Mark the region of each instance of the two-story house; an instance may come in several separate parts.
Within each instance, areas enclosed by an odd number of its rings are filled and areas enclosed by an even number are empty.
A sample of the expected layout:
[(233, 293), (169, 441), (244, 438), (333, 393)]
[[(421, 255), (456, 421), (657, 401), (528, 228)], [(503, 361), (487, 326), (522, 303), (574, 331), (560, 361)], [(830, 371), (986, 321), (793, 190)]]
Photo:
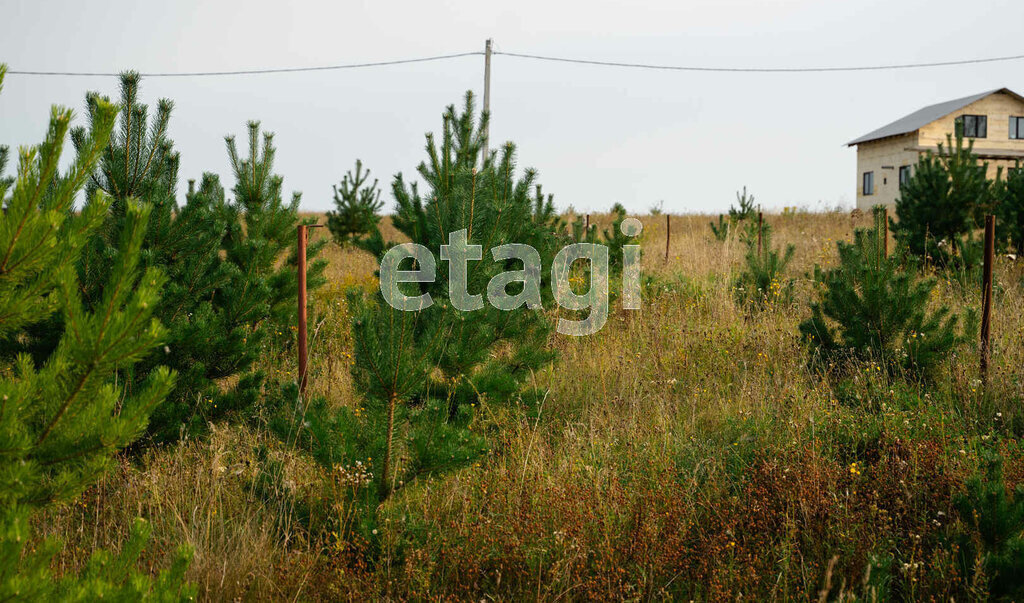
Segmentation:
[(962, 125), (965, 139), (973, 139), (975, 152), (981, 161), (988, 163), (988, 176), (993, 179), (998, 168), (1002, 167), (1004, 174), (1019, 162), (1024, 166), (1024, 98), (1006, 87), (925, 107), (848, 143), (848, 146), (857, 146), (857, 208), (865, 211), (878, 204), (893, 206), (899, 195), (900, 185), (909, 178), (920, 155), (928, 151), (936, 152), (939, 143), (946, 144), (947, 134), (953, 134), (958, 123)]

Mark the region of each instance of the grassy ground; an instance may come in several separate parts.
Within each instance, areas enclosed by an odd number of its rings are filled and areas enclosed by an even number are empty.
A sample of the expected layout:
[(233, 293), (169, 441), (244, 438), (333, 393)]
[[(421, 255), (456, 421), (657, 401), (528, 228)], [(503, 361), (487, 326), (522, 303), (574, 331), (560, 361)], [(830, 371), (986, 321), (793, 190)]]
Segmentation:
[[(835, 244), (869, 221), (840, 213), (769, 215), (777, 244), (797, 246), (789, 276), (796, 280), (794, 301), (751, 315), (733, 301), (732, 280), (744, 257), (739, 241), (714, 241), (705, 216), (672, 216), (671, 245), (665, 258), (665, 216), (644, 218), (644, 272), (659, 277), (638, 313), (614, 308), (604, 329), (594, 337), (551, 337), (560, 360), (533, 379), (547, 394), (539, 416), (527, 418), (482, 405), (474, 422), (501, 430), (488, 460), (436, 479), (407, 484), (379, 511), (378, 537), (370, 543), (308, 529), (303, 510), (344, 487), (342, 479), (258, 429), (216, 425), (210, 438), (147, 451), (68, 506), (41, 521), (43, 531), (69, 544), (59, 563), (74, 567), (97, 546), (118, 547), (135, 516), (153, 523), (153, 544), (146, 561), (159, 568), (168, 550), (183, 542), (196, 550), (190, 573), (205, 598), (305, 600), (377, 597), (424, 599), (812, 599), (851, 596), (914, 599), (983, 598), (999, 585), (976, 550), (984, 540), (984, 516), (964, 512), (955, 502), (991, 454), (1003, 457), (1003, 481), (1009, 488), (1024, 482), (1024, 453), (1018, 445), (1024, 323), (1021, 269), (1007, 258), (997, 262), (991, 384), (986, 393), (978, 380), (976, 347), (966, 347), (947, 361), (938, 381), (925, 388), (889, 382), (874, 366), (859, 366), (850, 386), (840, 391), (808, 368), (796, 325), (808, 315), (809, 270), (836, 261)], [(336, 405), (357, 407), (362, 403), (349, 378), (351, 355), (344, 290), (353, 285), (375, 288), (372, 257), (331, 244), (326, 249), (328, 284), (315, 294), (309, 390)], [(980, 306), (977, 287), (953, 276), (940, 280), (937, 302), (959, 309)], [(267, 457), (279, 461), (283, 474), (276, 495), (256, 486)], [(295, 371), (291, 355), (267, 350), (264, 370), (286, 377)]]

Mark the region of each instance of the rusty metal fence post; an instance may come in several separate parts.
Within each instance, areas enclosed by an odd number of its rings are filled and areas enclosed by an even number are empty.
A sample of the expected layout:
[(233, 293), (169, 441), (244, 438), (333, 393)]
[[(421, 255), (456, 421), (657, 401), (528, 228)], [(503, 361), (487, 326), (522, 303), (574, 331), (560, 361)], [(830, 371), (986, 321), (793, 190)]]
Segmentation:
[(666, 263), (669, 259), (669, 255), (671, 236), (671, 228), (670, 215), (666, 213), (666, 236), (665, 259)]
[(992, 301), (992, 277), (994, 257), (994, 215), (987, 215), (985, 221), (984, 257), (982, 288), (982, 315), (980, 353), (980, 371), (982, 383), (987, 383), (990, 348)]

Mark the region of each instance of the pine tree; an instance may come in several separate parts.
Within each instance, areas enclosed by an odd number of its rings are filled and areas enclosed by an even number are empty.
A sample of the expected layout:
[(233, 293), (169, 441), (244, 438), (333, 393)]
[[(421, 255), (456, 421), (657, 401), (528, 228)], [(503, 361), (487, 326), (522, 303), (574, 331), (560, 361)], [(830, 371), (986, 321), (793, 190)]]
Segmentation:
[(988, 595), (994, 600), (1020, 600), (1024, 595), (1024, 582), (1020, 579), (1024, 572), (1024, 487), (1018, 483), (1011, 487), (1004, 476), (1003, 459), (996, 453), (982, 451), (984, 471), (968, 480), (964, 489), (953, 496), (953, 509), (959, 517), (949, 550), (956, 551), (961, 571), (967, 576), (981, 568), (988, 580)]
[(577, 215), (575, 219), (570, 223), (568, 228), (570, 238), (573, 243), (595, 243), (599, 242), (599, 233), (595, 224), (587, 224), (583, 215)]
[[(283, 178), (272, 171), (276, 152), (272, 133), (260, 134), (260, 122), (251, 121), (247, 123), (248, 156), (244, 159), (239, 156), (234, 137), (226, 138), (228, 152), (235, 178), (233, 210), (240, 215), (241, 220), (230, 220), (224, 244), (227, 259), (239, 270), (250, 275), (253, 281), (235, 284), (224, 296), (243, 305), (237, 313), (252, 325), (257, 333), (262, 320), (270, 319), (261, 332), (267, 336), (277, 332), (289, 333), (297, 314), (297, 246), (296, 227), (300, 224), (316, 224), (316, 217), (300, 218), (299, 213), (300, 193), (294, 192), (287, 205), (282, 198)], [(327, 241), (323, 239), (309, 243), (307, 250), (307, 289), (313, 290), (322, 285), (326, 262), (317, 257)]]
[(627, 211), (621, 203), (615, 203), (612, 208), (611, 213), (614, 217), (611, 226), (603, 231), (603, 244), (609, 248), (609, 271), (611, 276), (621, 275), (625, 265), (624, 246), (637, 243), (636, 239), (625, 234), (622, 227), (623, 223), (627, 218)]
[(715, 239), (720, 242), (725, 241), (728, 237), (732, 224), (731, 220), (726, 220), (722, 214), (719, 214), (717, 224), (714, 222), (709, 222), (709, 226), (711, 229)]
[(729, 208), (729, 215), (730, 219), (733, 223), (746, 220), (755, 217), (756, 213), (755, 197), (751, 194), (748, 194), (745, 185), (741, 191), (736, 192), (737, 205)]
[(380, 220), (379, 212), (383, 208), (376, 178), (371, 184), (367, 184), (370, 174), (369, 170), (363, 171), (361, 161), (357, 160), (354, 174), (351, 170), (345, 175), (340, 185), (334, 187), (334, 195), (335, 211), (327, 212), (327, 228), (332, 234), (335, 241), (341, 245), (356, 244), (376, 230)]
[[(552, 258), (562, 246), (573, 243), (584, 243), (602, 245), (608, 248), (609, 300), (617, 297), (619, 293), (615, 286), (623, 281), (615, 277), (620, 277), (625, 266), (624, 245), (638, 245), (636, 234), (626, 235), (622, 227), (627, 217), (627, 211), (621, 203), (615, 202), (608, 213), (613, 216), (611, 226), (602, 230), (595, 223), (587, 224), (582, 216), (577, 216), (575, 220), (569, 224), (557, 216), (552, 215), (550, 219), (552, 236), (545, 239), (550, 247), (540, 255), (545, 258)], [(548, 275), (543, 273), (541, 292), (545, 306), (550, 302), (554, 303)], [(573, 278), (579, 277), (585, 282), (589, 281), (592, 268), (588, 265), (572, 267)], [(538, 188), (538, 208), (542, 197)], [(546, 203), (553, 203), (550, 195)]]
[(968, 334), (974, 331), (975, 319), (972, 313), (966, 314), (963, 328), (958, 328), (962, 318), (945, 307), (931, 309), (930, 302), (936, 280), (919, 278), (915, 258), (898, 252), (886, 258), (881, 234), (881, 212), (876, 212), (874, 229), (857, 229), (854, 242), (838, 242), (839, 266), (824, 272), (816, 266), (814, 279), (821, 296), (810, 305), (812, 315), (799, 326), (803, 340), (810, 346), (814, 360), (842, 371), (848, 361), (875, 362), (884, 367), (890, 374), (918, 379), (931, 377), (939, 363), (956, 347), (966, 342)]
[[(185, 204), (177, 210), (168, 224), (169, 237), (162, 241), (147, 238), (154, 263), (176, 277), (171, 280), (159, 309), (160, 316), (171, 329), (168, 346), (171, 365), (180, 373), (178, 387), (154, 413), (149, 432), (154, 441), (170, 441), (183, 434), (197, 434), (212, 421), (241, 406), (240, 400), (252, 402), (259, 390), (259, 376), (248, 372), (255, 359), (255, 352), (247, 345), (252, 323), (230, 312), (235, 300), (223, 294), (226, 289), (249, 278), (239, 268), (221, 257), (222, 242), (230, 224), (238, 219), (237, 214), (224, 202), (223, 191), (216, 176), (205, 173), (198, 189), (190, 182)], [(216, 381), (235, 375), (241, 376), (233, 387), (224, 390)], [(149, 358), (137, 375), (143, 375), (150, 365), (161, 358)]]
[[(235, 357), (239, 335), (224, 328), (213, 295), (233, 276), (229, 266), (219, 256), (220, 241), (227, 227), (226, 217), (218, 208), (198, 202), (193, 195), (184, 208), (178, 208), (176, 199), (179, 159), (168, 133), (174, 103), (162, 98), (151, 120), (148, 106), (139, 101), (140, 77), (131, 71), (122, 75), (118, 126), (88, 183), (89, 200), (99, 191), (112, 200), (99, 234), (91, 239), (79, 270), (87, 307), (95, 305), (104, 289), (103, 275), (117, 249), (116, 242), (126, 227), (123, 208), (137, 200), (148, 208), (151, 218), (142, 243), (143, 262), (164, 272), (168, 277), (167, 291), (156, 309), (156, 315), (168, 329), (165, 352), (150, 355), (123, 375), (133, 387), (163, 363), (178, 371), (179, 377), (174, 390), (154, 413), (148, 430), (159, 440), (171, 439), (205, 424), (205, 408), (218, 393), (213, 381), (234, 373), (217, 368)], [(94, 120), (97, 106), (110, 101), (96, 92), (86, 95), (90, 118)], [(71, 137), (79, 149), (82, 129), (76, 129)], [(190, 412), (178, 412), (184, 403)]]
[[(298, 218), (299, 194), (286, 204), (282, 199), (283, 178), (273, 173), (275, 149), (272, 134), (260, 135), (259, 122), (247, 123), (247, 158), (240, 157), (234, 136), (225, 139), (235, 179), (234, 199), (229, 201), (217, 175), (205, 173), (198, 188), (190, 187), (186, 204), (173, 221), (176, 226), (216, 235), (208, 242), (194, 244), (214, 253), (217, 261), (207, 272), (194, 272), (214, 285), (186, 314), (177, 308), (171, 319), (178, 318), (181, 331), (176, 340), (183, 355), (181, 371), (189, 371), (192, 387), (179, 389), (154, 415), (154, 436), (161, 440), (173, 439), (179, 431), (197, 434), (208, 422), (253, 411), (264, 386), (265, 374), (253, 369), (258, 353), (274, 340), (290, 342), (296, 309), (296, 225), (316, 220)], [(323, 284), (324, 261), (315, 259), (326, 241), (317, 241), (308, 246), (307, 287), (312, 290)], [(220, 380), (237, 374), (238, 378), (233, 387), (225, 390)], [(209, 279), (210, 273), (218, 275), (217, 280)]]
[[(490, 154), (479, 171), (475, 169), (482, 145), (484, 124), (475, 123), (472, 94), (468, 92), (461, 115), (450, 105), (445, 113), (440, 144), (431, 134), (427, 136), (428, 160), (417, 168), (429, 191), (421, 196), (416, 185), (408, 185), (400, 173), (392, 184), (397, 210), (392, 223), (412, 241), (439, 255), (441, 246), (449, 244), (449, 234), (465, 228), (468, 244), (482, 244), (484, 251), (505, 243), (529, 244), (542, 253), (542, 265), (549, 265), (557, 245), (554, 233), (559, 223), (549, 196), (546, 200), (538, 190), (532, 197), (537, 172), (528, 168), (521, 177), (515, 177), (515, 147), (510, 142)], [(551, 324), (535, 311), (504, 311), (487, 304), (469, 315), (455, 308), (450, 299), (448, 262), (440, 262), (434, 283), (420, 283), (418, 293), (429, 293), (436, 303), (425, 311), (424, 329), (442, 323), (449, 332), (437, 366), (448, 381), (462, 379), (449, 399), (449, 417), (454, 419), (460, 407), (478, 399), (478, 391), (495, 400), (509, 400), (517, 391), (522, 378), (554, 357), (545, 344)], [(467, 292), (483, 293), (494, 275), (522, 265), (520, 261), (494, 262), (485, 257), (469, 270)], [(494, 353), (502, 346), (508, 346), (503, 354)]]
[(940, 144), (936, 153), (928, 152), (921, 156), (909, 181), (903, 184), (896, 205), (897, 220), (891, 226), (896, 240), (918, 258), (930, 257), (944, 266), (962, 254), (965, 243), (964, 238), (980, 225), (978, 218), (989, 209), (992, 201), (990, 184), (986, 177), (987, 163), (979, 164), (971, 141), (965, 146), (959, 130), (955, 139), (948, 135), (946, 145)]
[[(93, 308), (86, 309), (74, 269), (90, 236), (101, 224), (112, 201), (98, 191), (80, 214), (73, 211), (74, 200), (106, 147), (118, 108), (98, 100), (93, 106), (91, 129), (78, 133), (78, 155), (67, 172), (60, 174), (57, 167), (72, 116), (70, 109), (54, 108), (46, 140), (38, 147), (21, 150), (16, 180), (0, 179), (0, 274), (0, 442), (0, 599), (7, 600), (142, 600), (174, 600), (190, 598), (192, 591), (181, 582), (188, 555), (181, 551), (173, 568), (154, 583), (133, 569), (147, 532), (139, 524), (128, 546), (116, 560), (104, 551), (96, 554), (83, 574), (54, 580), (48, 565), (58, 546), (53, 541), (26, 552), (30, 537), (29, 520), (36, 511), (79, 494), (111, 465), (112, 455), (143, 433), (150, 412), (172, 388), (174, 373), (160, 366), (135, 388), (126, 388), (113, 378), (118, 371), (128, 369), (164, 341), (167, 332), (153, 316), (165, 278), (157, 269), (143, 267), (140, 249), (151, 209), (129, 201), (120, 208), (125, 224), (107, 270), (106, 285)], [(64, 328), (52, 353), (40, 360), (23, 353), (16, 343), (28, 329), (59, 311)], [(7, 161), (7, 148), (0, 148), (0, 175)], [(0, 64), (0, 86), (6, 69)]]
[[(355, 351), (354, 380), (366, 401), (359, 413), (332, 409), (314, 399), (302, 409), (302, 428), (296, 430), (288, 420), (276, 420), (275, 430), (310, 448), (317, 460), (328, 465), (351, 465), (357, 461), (371, 463), (378, 483), (374, 497), (365, 503), (369, 512), (399, 484), (462, 466), (490, 450), (486, 439), (469, 428), (479, 404), (521, 404), (530, 409), (538, 400), (538, 394), (524, 387), (525, 378), (554, 358), (546, 343), (552, 326), (541, 312), (523, 307), (505, 312), (487, 304), (475, 311), (459, 311), (448, 288), (448, 262), (438, 262), (434, 282), (401, 284), (403, 295), (431, 294), (433, 304), (414, 312), (392, 308), (379, 292), (368, 299), (356, 290), (349, 295)], [(467, 94), (464, 112), (447, 107), (440, 139), (427, 135), (427, 160), (417, 168), (429, 191), (423, 195), (399, 173), (391, 186), (398, 207), (392, 223), (415, 244), (424, 245), (438, 258), (451, 233), (465, 233), (468, 244), (481, 244), (484, 250), (514, 241), (534, 246), (546, 267), (568, 237), (554, 209), (552, 198), (542, 193), (532, 169), (516, 176), (514, 147), (510, 142), (491, 154), (478, 169), (484, 124), (475, 122), (471, 94)], [(494, 261), (487, 256), (469, 266), (467, 293), (485, 293), (491, 277), (499, 273), (528, 269), (521, 260)], [(367, 240), (382, 261), (391, 244), (385, 244), (378, 228)], [(509, 296), (522, 292), (522, 285), (515, 281), (506, 285)], [(542, 296), (550, 296), (550, 287), (542, 284)]]
[(382, 402), (384, 441), (379, 483), (379, 498), (385, 499), (393, 488), (393, 473), (396, 414), (400, 402), (423, 389), (442, 341), (443, 332), (437, 329), (426, 338), (421, 330), (418, 343), (415, 337), (421, 313), (403, 311), (389, 307), (378, 300), (367, 302), (357, 295), (351, 295), (350, 302), (353, 312), (353, 340), (355, 344), (355, 363), (359, 368), (355, 373), (361, 392), (370, 399)]
[(996, 234), (1002, 248), (1008, 248), (1019, 254), (1024, 253), (1024, 169), (1019, 165), (1009, 170), (1005, 180), (998, 180), (993, 185), (994, 189), (993, 196), (1000, 201), (996, 211), (998, 222)]
[[(148, 206), (151, 217), (142, 244), (142, 261), (169, 276), (166, 291), (154, 314), (168, 329), (165, 352), (153, 353), (123, 372), (132, 389), (163, 364), (180, 374), (174, 390), (154, 412), (148, 428), (150, 441), (170, 441), (184, 434), (200, 434), (210, 422), (247, 413), (260, 396), (265, 377), (253, 365), (270, 335), (287, 344), (295, 312), (295, 227), (298, 222), (298, 195), (287, 205), (281, 199), (281, 178), (272, 173), (274, 149), (269, 134), (260, 148), (259, 124), (249, 123), (250, 155), (246, 160), (238, 157), (233, 138), (226, 139), (236, 181), (234, 202), (227, 201), (217, 176), (205, 173), (197, 190), (191, 182), (183, 207), (176, 202), (179, 158), (168, 135), (173, 102), (161, 100), (152, 119), (147, 106), (138, 101), (139, 75), (128, 72), (121, 77), (121, 103), (118, 125), (87, 184), (87, 210), (98, 192), (111, 199), (103, 224), (90, 240), (78, 268), (86, 308), (96, 307), (105, 289), (106, 276), (125, 227), (125, 209), (134, 199)], [(32, 328), (21, 344), (37, 358), (51, 352), (63, 327), (59, 318)], [(99, 108), (110, 101), (92, 92), (86, 96), (90, 120), (95, 123)], [(309, 287), (320, 285), (323, 262), (313, 261), (310, 267)], [(74, 129), (72, 139), (81, 150), (86, 130)], [(318, 242), (310, 247), (309, 258), (314, 258), (323, 244)]]
[(728, 237), (729, 232), (735, 228), (740, 222), (744, 222), (749, 218), (753, 218), (756, 214), (755, 198), (752, 194), (748, 194), (745, 185), (741, 191), (736, 192), (737, 205), (730, 207), (728, 220), (725, 219), (723, 215), (719, 214), (717, 224), (711, 221), (709, 225), (716, 240), (721, 241), (725, 241)]
[(785, 272), (795, 252), (795, 246), (790, 244), (781, 252), (772, 248), (770, 224), (761, 224), (760, 252), (758, 248), (758, 224), (750, 222), (741, 239), (746, 246), (745, 267), (738, 277), (734, 286), (738, 300), (758, 309), (764, 309), (773, 305), (789, 303), (792, 299), (793, 281), (784, 277)]

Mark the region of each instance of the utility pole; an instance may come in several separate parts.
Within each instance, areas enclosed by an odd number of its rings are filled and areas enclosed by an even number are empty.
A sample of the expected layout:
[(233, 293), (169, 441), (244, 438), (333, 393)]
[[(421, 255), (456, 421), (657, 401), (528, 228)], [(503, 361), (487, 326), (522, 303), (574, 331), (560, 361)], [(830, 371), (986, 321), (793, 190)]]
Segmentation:
[(488, 114), (488, 125), (485, 126), (482, 150), (481, 169), (489, 155), (489, 124), (490, 102), (491, 61), (492, 49), (492, 39), (486, 39), (485, 48), (484, 85), (483, 108), (483, 112)]

